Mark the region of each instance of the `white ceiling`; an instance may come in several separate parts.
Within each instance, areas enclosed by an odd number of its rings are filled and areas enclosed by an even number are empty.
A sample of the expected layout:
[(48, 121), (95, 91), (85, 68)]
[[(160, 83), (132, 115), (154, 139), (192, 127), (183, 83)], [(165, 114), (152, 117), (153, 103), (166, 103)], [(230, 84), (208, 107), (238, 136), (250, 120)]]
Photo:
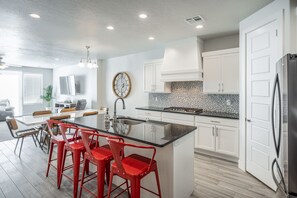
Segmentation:
[[(140, 52), (164, 47), (167, 42), (187, 37), (196, 36), (206, 39), (238, 32), (240, 21), (271, 2), (273, 0), (0, 0), (0, 55), (4, 55), (4, 61), (11, 65), (18, 65), (50, 68), (77, 64), (80, 58), (85, 56), (85, 45), (91, 45), (91, 58), (103, 59), (127, 54)], [(185, 23), (183, 19), (200, 14), (206, 21), (205, 28), (199, 30)], [(137, 15), (144, 11), (149, 17), (145, 20), (140, 20)], [(29, 16), (30, 12), (41, 15), (41, 19), (34, 19)], [(112, 31), (106, 29), (107, 24), (116, 28)], [(150, 42), (147, 38), (154, 35), (155, 40)]]

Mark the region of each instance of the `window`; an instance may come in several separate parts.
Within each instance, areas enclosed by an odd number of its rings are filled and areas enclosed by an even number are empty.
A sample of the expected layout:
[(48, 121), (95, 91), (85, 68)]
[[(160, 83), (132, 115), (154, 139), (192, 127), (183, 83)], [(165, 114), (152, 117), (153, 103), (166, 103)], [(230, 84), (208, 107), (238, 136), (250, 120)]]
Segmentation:
[(42, 99), (40, 99), (41, 94), (42, 96), (43, 84), (43, 76), (42, 74), (38, 74), (24, 73), (23, 78), (23, 103), (26, 104), (31, 104), (42, 103)]

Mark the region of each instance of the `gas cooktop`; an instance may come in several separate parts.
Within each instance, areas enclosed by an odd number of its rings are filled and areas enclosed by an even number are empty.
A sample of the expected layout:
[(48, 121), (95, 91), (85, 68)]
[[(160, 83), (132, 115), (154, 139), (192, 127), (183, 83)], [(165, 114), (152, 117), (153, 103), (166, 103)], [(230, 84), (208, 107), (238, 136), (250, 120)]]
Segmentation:
[(178, 107), (168, 107), (163, 109), (165, 110), (163, 111), (177, 112), (184, 113), (195, 114), (199, 114), (203, 112), (203, 109), (196, 108), (192, 108)]

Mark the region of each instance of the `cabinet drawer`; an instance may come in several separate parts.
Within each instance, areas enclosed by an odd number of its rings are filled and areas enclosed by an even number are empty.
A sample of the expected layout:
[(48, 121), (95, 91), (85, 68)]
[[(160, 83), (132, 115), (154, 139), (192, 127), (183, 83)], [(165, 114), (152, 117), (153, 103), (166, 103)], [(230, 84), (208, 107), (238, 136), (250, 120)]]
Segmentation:
[(155, 120), (161, 121), (161, 117), (162, 113), (157, 111), (140, 110), (137, 110), (137, 117), (142, 119), (146, 119)]
[(162, 116), (162, 120), (175, 120), (183, 122), (187, 122), (194, 123), (194, 117), (193, 115), (189, 115), (174, 113), (164, 113), (163, 111)]
[(239, 120), (232, 119), (220, 118), (204, 116), (196, 116), (195, 118), (195, 122), (198, 123), (203, 123), (217, 125), (227, 126), (234, 127), (239, 127)]

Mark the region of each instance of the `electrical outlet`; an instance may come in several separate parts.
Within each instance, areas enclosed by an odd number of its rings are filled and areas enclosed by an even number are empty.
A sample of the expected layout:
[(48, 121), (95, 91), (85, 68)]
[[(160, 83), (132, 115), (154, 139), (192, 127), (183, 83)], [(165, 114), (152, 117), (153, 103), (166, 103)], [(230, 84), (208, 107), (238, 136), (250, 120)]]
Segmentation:
[(226, 102), (227, 106), (230, 106), (231, 104), (231, 100), (227, 99)]
[(156, 102), (158, 101), (158, 97), (156, 95), (154, 98)]

